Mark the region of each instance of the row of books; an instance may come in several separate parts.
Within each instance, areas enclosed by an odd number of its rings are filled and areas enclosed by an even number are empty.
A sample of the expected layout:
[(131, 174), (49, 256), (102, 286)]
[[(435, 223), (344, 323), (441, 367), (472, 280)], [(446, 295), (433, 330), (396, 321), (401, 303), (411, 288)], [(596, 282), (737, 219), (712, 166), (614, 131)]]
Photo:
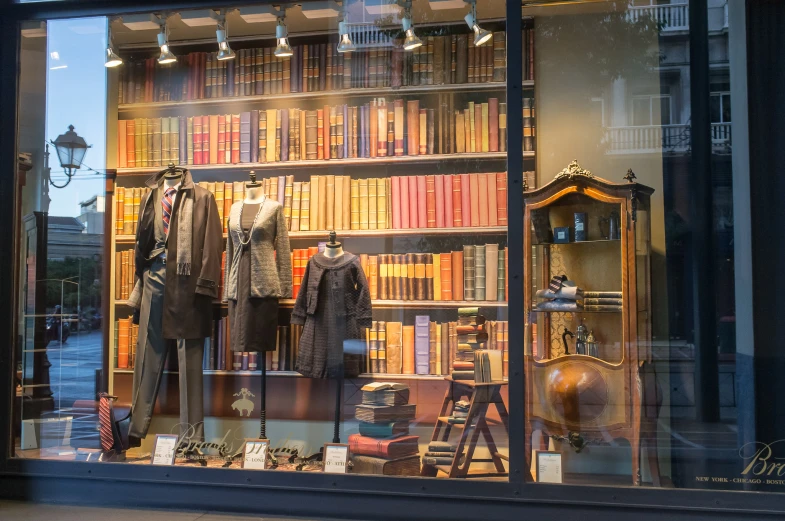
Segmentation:
[[(476, 48), (467, 34), (422, 36), (423, 46), (407, 53), (401, 48), (402, 40), (396, 40), (387, 48), (360, 49), (351, 53), (337, 53), (336, 41), (292, 46), (294, 53), (291, 57), (280, 58), (273, 56), (274, 47), (244, 49), (236, 50), (236, 60), (218, 61), (216, 52), (193, 52), (180, 58), (177, 63), (167, 67), (156, 66), (155, 58), (128, 62), (122, 70), (119, 85), (119, 104), (180, 101), (261, 95), (330, 91), (346, 89), (497, 82), (506, 80), (506, 34), (502, 31), (493, 33), (492, 43)], [(533, 31), (523, 30), (524, 56), (524, 79), (533, 80)]]
[[(118, 121), (118, 163), (121, 168), (141, 168), (163, 166), (170, 164), (208, 165), (408, 156), (481, 152), (503, 152), (507, 150), (507, 105), (492, 97), (486, 102), (469, 102), (461, 106), (450, 97), (449, 103), (438, 104), (438, 108), (428, 108), (418, 99), (389, 101), (381, 97), (361, 106), (337, 105), (315, 110), (306, 110), (298, 108), (254, 110), (233, 114), (140, 118)], [(533, 98), (524, 98), (524, 125), (524, 151), (533, 150), (535, 132)]]
[(400, 322), (373, 321), (372, 326), (366, 332), (367, 372), (373, 374), (436, 375), (451, 375), (461, 363), (474, 361), (474, 352), (477, 348), (500, 352), (505, 365), (503, 376), (507, 377), (508, 343), (508, 323), (504, 321), (483, 321), (484, 340), (475, 347), (465, 341), (459, 333), (460, 322), (433, 322), (428, 315), (417, 315), (414, 325), (404, 325)]
[(226, 316), (216, 321), (212, 335), (206, 342), (203, 369), (208, 370), (243, 371), (260, 369), (260, 363), (265, 363), (265, 370), (276, 371), (295, 371), (299, 341), (302, 331), (302, 326), (296, 325), (278, 325), (276, 333), (276, 350), (263, 353), (232, 352), (231, 347), (231, 336), (229, 320)]
[[(348, 176), (333, 175), (311, 176), (308, 182), (296, 182), (293, 175), (268, 177), (260, 180), (267, 198), (283, 203), (287, 229), (291, 231), (401, 229), (507, 226), (507, 174), (502, 172), (445, 175), (396, 176), (386, 178), (352, 179)], [(138, 209), (142, 196), (150, 189), (115, 187), (115, 233), (120, 234), (133, 234), (138, 220)], [(245, 182), (199, 182), (198, 184), (215, 195), (219, 215), (226, 233), (231, 204), (244, 199)], [(534, 176), (527, 172), (527, 178)]]
[(116, 342), (117, 347), (116, 356), (116, 367), (120, 369), (133, 369), (135, 364), (136, 350), (138, 338), (139, 324), (133, 324), (132, 318), (121, 318), (116, 321)]

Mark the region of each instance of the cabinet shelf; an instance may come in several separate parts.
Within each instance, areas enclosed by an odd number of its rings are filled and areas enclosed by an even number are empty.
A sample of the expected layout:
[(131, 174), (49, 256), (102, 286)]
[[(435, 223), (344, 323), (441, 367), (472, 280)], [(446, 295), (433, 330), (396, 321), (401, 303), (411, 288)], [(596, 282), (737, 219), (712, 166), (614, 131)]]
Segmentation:
[[(398, 96), (420, 94), (458, 93), (491, 92), (499, 91), (503, 93), (506, 88), (506, 82), (487, 82), (483, 83), (448, 84), (434, 85), (410, 86), (395, 88), (390, 87), (370, 88), (358, 88), (324, 91), (229, 97), (176, 101), (136, 103), (118, 105), (119, 114), (137, 111), (146, 111), (160, 109), (171, 109), (185, 106), (192, 107), (235, 105), (240, 104), (246, 105), (289, 100), (335, 100), (340, 102), (353, 98), (381, 96)], [(534, 86), (534, 81), (523, 81), (523, 88), (530, 88)]]
[[(468, 227), (434, 228), (396, 229), (368, 230), (337, 230), (338, 238), (393, 238), (403, 236), (430, 236), (455, 235), (482, 235), (507, 234), (507, 226), (495, 226), (491, 227)], [(289, 240), (302, 239), (327, 239), (329, 231), (321, 230), (319, 231), (297, 231), (289, 232)], [(135, 235), (115, 235), (115, 244), (133, 244), (135, 240)]]
[[(358, 158), (319, 160), (280, 161), (264, 163), (247, 163), (196, 165), (183, 165), (191, 171), (213, 173), (254, 170), (273, 170), (277, 172), (289, 169), (301, 169), (309, 167), (367, 166), (388, 165), (397, 165), (401, 163), (415, 164), (420, 163), (437, 163), (447, 161), (457, 162), (462, 161), (492, 160), (499, 161), (507, 159), (507, 152), (476, 152), (474, 153), (446, 154), (437, 154), (408, 156), (389, 156), (373, 158)], [(165, 167), (123, 168), (117, 168), (117, 176), (146, 175), (157, 173)], [(535, 153), (531, 152), (523, 152), (524, 158), (533, 158)]]
[(533, 242), (531, 246), (565, 246), (576, 245), (599, 244), (616, 243), (621, 244), (621, 240), (617, 239), (593, 239), (595, 240), (577, 241), (573, 241), (566, 243), (557, 243), (551, 242), (547, 243), (543, 242)]
[[(372, 379), (377, 378), (399, 380), (410, 380), (441, 381), (445, 379), (444, 375), (420, 375), (400, 374), (378, 373), (374, 374), (370, 373), (362, 373), (355, 378)], [(219, 370), (204, 370), (203, 375), (226, 376), (257, 376), (261, 375), (261, 370), (256, 370), (252, 371), (248, 370), (235, 371)], [(268, 370), (265, 376), (272, 377), (304, 378), (301, 374), (295, 371), (288, 371)], [(113, 369), (114, 374), (132, 374), (134, 369)], [(166, 370), (165, 374), (176, 374), (176, 372)]]
[[(411, 308), (415, 309), (428, 308), (448, 308), (471, 307), (486, 307), (503, 308), (507, 307), (508, 302), (504, 301), (468, 301), (464, 300), (458, 301), (433, 301), (429, 300), (425, 301), (421, 300), (410, 301), (398, 300), (372, 300), (372, 307), (376, 309), (401, 308)], [(279, 306), (285, 308), (293, 308), (295, 301), (294, 299), (279, 299)], [(127, 306), (126, 301), (122, 300), (114, 300), (115, 306)], [(213, 305), (223, 307), (227, 306), (226, 302), (221, 302), (215, 301)]]
[(616, 314), (620, 314), (623, 312), (622, 309), (612, 310), (586, 310), (582, 309), (572, 310), (542, 310), (534, 308), (531, 311), (535, 313), (556, 314), (554, 313), (567, 313), (582, 314), (587, 313)]

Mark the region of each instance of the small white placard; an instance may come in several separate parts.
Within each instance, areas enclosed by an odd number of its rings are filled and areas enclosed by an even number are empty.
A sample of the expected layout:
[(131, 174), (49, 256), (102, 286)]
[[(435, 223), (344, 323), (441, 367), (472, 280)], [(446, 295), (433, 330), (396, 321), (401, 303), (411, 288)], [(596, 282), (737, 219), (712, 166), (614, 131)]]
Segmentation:
[(163, 435), (159, 434), (156, 437), (152, 454), (151, 461), (151, 465), (161, 465), (165, 466), (170, 465), (174, 465), (178, 440), (178, 435)]
[(263, 439), (252, 439), (246, 441), (243, 453), (242, 468), (247, 469), (264, 470), (266, 467), (267, 456), (269, 444), (269, 440)]
[(347, 473), (347, 466), (349, 455), (349, 446), (345, 444), (339, 444), (329, 443), (324, 445), (324, 473), (332, 473), (343, 474)]
[(561, 484), (563, 482), (562, 465), (562, 457), (561, 453), (552, 451), (536, 451), (536, 481), (544, 483), (557, 483)]

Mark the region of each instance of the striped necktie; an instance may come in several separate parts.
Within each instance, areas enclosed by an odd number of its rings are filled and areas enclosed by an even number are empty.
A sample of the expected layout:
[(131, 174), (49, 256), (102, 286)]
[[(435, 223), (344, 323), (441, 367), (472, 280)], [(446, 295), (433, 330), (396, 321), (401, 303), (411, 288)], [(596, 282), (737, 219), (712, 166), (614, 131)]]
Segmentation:
[(170, 221), (173, 205), (173, 197), (177, 190), (174, 188), (168, 188), (165, 192), (163, 198), (161, 202), (162, 206), (162, 214), (165, 234), (168, 235)]
[(112, 405), (108, 396), (103, 394), (100, 396), (99, 407), (99, 416), (100, 436), (101, 446), (104, 451), (108, 452), (114, 448), (114, 439), (112, 427)]

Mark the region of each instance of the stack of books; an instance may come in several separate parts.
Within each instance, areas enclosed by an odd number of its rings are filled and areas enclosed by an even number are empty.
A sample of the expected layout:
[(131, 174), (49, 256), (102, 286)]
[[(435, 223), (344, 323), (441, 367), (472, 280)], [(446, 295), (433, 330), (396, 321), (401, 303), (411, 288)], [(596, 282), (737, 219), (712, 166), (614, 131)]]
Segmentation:
[(479, 314), (479, 308), (475, 307), (459, 308), (458, 313), (459, 317), (456, 326), (456, 336), (457, 346), (451, 374), (452, 380), (475, 380), (475, 351), (487, 348), (486, 344), (491, 338), (488, 332), (488, 327), (485, 317)]
[(349, 435), (349, 446), (352, 454), (353, 472), (365, 474), (394, 475), (418, 475), (420, 470), (419, 463), (419, 436), (409, 435), (409, 423), (416, 415), (416, 405), (409, 403), (409, 389), (407, 385), (399, 383), (376, 382), (362, 386), (362, 404), (356, 407), (356, 417), (360, 422), (359, 433)]
[[(423, 456), (422, 461), (424, 465), (451, 465), (453, 462), (457, 448), (455, 445), (445, 441), (431, 441), (428, 447), (428, 452)], [(462, 464), (463, 460), (463, 454), (460, 459), (459, 464)]]
[[(467, 419), (470, 406), (470, 402), (466, 400), (460, 400), (455, 402), (452, 413), (448, 418), (448, 423), (453, 424), (465, 424)], [(436, 464), (442, 464), (441, 462)]]
[[(485, 102), (468, 102), (466, 106), (439, 105), (435, 108), (425, 107), (426, 101), (415, 99), (375, 99), (361, 106), (338, 105), (309, 110), (295, 107), (280, 109), (252, 110), (239, 113), (118, 120), (118, 163), (121, 168), (165, 167), (169, 163), (195, 165), (211, 165), (388, 157), (470, 153), (507, 152), (507, 104), (492, 96)], [(529, 112), (528, 125), (530, 137), (534, 135), (533, 100), (526, 97)], [(532, 142), (527, 150), (534, 150)]]
[[(422, 37), (423, 46), (411, 52), (403, 51), (400, 40), (391, 41), (389, 47), (368, 49), (343, 54), (337, 53), (337, 41), (293, 46), (294, 56), (279, 59), (273, 55), (274, 47), (239, 49), (235, 60), (218, 61), (216, 52), (193, 52), (181, 57), (175, 65), (164, 67), (157, 66), (154, 58), (128, 61), (121, 71), (119, 86), (119, 104), (179, 101), (306, 92), (316, 92), (360, 88), (398, 87), (426, 85), (502, 82), (506, 80), (506, 34), (502, 31), (493, 33), (493, 44), (475, 48), (467, 34)], [(534, 46), (533, 30), (522, 30), (524, 80), (534, 80)]]

